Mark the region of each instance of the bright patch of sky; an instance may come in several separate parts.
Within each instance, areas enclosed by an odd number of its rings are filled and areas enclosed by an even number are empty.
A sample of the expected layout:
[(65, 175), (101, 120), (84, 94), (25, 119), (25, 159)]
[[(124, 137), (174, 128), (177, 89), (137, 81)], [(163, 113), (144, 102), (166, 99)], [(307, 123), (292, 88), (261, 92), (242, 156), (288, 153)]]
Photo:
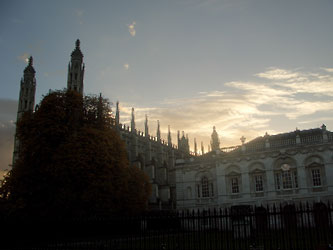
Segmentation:
[[(192, 146), (195, 136), (199, 145), (203, 140), (206, 151), (214, 124), (224, 146), (241, 144), (239, 138), (244, 135), (248, 141), (267, 132), (271, 134), (292, 131), (297, 127), (303, 129), (318, 127), (324, 122), (329, 130), (333, 130), (333, 32), (333, 2), (329, 0), (280, 0), (208, 0), (132, 1), (128, 0), (116, 1), (49, 1), (39, 0), (27, 1), (5, 0), (0, 3), (0, 45), (2, 49), (0, 64), (0, 101), (18, 100), (19, 84), (28, 56), (33, 55), (37, 81), (36, 103), (51, 89), (62, 89), (66, 86), (68, 61), (76, 39), (80, 39), (86, 68), (84, 84), (86, 94), (101, 92), (114, 103), (119, 99), (121, 110), (121, 121), (129, 125), (131, 107), (135, 107), (136, 126), (143, 130), (145, 114), (148, 114), (151, 134), (156, 134), (157, 120), (161, 123), (162, 136), (166, 139), (167, 125), (171, 126), (175, 143), (177, 130), (188, 132)], [(8, 120), (15, 120), (15, 113), (10, 118), (2, 112), (0, 116), (1, 127), (14, 126)]]

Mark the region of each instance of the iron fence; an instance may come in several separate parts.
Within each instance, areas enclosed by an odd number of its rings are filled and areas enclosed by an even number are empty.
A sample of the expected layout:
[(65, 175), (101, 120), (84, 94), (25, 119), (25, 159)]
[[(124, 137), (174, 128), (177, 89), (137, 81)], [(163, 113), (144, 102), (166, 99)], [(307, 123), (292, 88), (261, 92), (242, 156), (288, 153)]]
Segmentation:
[(312, 249), (316, 250), (329, 249), (329, 244), (333, 244), (333, 210), (331, 204), (316, 203), (311, 205), (305, 204), (265, 207), (237, 206), (225, 209), (201, 211), (163, 212), (148, 213), (140, 216), (99, 218), (84, 218), (58, 221), (54, 220), (43, 221), (3, 219), (0, 224), (5, 231), (1, 236), (4, 249), (117, 249), (177, 249), (181, 250), (222, 249), (230, 250), (269, 249), (275, 250)]

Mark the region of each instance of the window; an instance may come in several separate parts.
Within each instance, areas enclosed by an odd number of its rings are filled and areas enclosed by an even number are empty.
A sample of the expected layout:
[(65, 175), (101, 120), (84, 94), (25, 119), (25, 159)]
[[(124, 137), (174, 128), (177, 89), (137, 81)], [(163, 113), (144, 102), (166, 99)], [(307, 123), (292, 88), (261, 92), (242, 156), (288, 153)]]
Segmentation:
[(202, 197), (209, 197), (209, 188), (208, 181), (207, 177), (203, 177), (201, 181), (202, 187)]
[(263, 190), (263, 176), (261, 175), (256, 175), (254, 179), (255, 179), (255, 191), (258, 192), (262, 192)]
[(205, 173), (205, 174), (198, 178), (196, 184), (196, 194), (197, 198), (206, 198), (213, 197), (214, 195), (214, 183), (212, 179), (206, 176), (211, 174), (208, 173)]
[(287, 190), (297, 188), (298, 188), (298, 183), (297, 170), (285, 170), (287, 171), (276, 172), (275, 175), (275, 182), (276, 190), (282, 190), (280, 189)]
[(318, 187), (321, 186), (321, 182), (320, 169), (318, 168), (313, 169), (311, 171), (312, 175), (312, 179), (313, 185), (314, 187)]
[(235, 177), (231, 179), (231, 187), (232, 193), (239, 193), (239, 188), (238, 179), (239, 178)]
[(292, 187), (292, 180), (290, 170), (282, 172), (282, 183), (283, 189), (291, 189)]

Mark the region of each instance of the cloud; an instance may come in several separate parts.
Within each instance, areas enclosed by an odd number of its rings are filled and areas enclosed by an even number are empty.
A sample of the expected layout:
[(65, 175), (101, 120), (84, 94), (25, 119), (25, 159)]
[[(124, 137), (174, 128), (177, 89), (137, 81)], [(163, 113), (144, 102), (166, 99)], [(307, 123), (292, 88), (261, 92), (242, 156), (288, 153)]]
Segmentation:
[(128, 26), (128, 28), (129, 32), (132, 37), (133, 37), (137, 34), (136, 33), (135, 27), (136, 23), (134, 20), (131, 25), (130, 23)]
[(126, 63), (126, 64), (123, 65), (123, 66), (125, 70), (129, 70), (130, 66), (130, 65)]
[[(303, 129), (318, 127), (323, 123), (333, 128), (333, 119), (327, 117), (333, 116), (333, 72), (319, 70), (315, 72), (298, 71), (275, 68), (269, 68), (268, 70), (257, 74), (258, 79), (250, 82), (236, 81), (224, 83), (219, 90), (201, 92), (190, 98), (166, 99), (156, 107), (135, 107), (136, 127), (143, 131), (145, 113), (149, 116), (151, 134), (156, 135), (156, 121), (160, 119), (162, 134), (166, 139), (167, 126), (170, 125), (173, 132), (173, 141), (176, 142), (176, 131), (179, 130), (189, 134), (193, 150), (193, 139), (197, 137), (197, 142), (203, 141), (207, 149), (214, 124), (221, 138), (221, 146), (223, 147), (240, 144), (240, 137), (244, 135), (248, 141), (266, 133), (273, 134), (292, 131), (296, 127)], [(129, 125), (130, 119), (131, 105), (124, 103), (121, 116), (125, 116), (122, 121)]]
[(294, 72), (287, 70), (276, 68), (271, 68), (271, 69), (265, 72), (256, 74), (255, 76), (257, 76), (263, 78), (274, 80), (284, 80), (288, 79), (295, 78), (299, 77), (299, 74), (296, 72)]
[(326, 70), (328, 72), (333, 73), (333, 68), (324, 68), (324, 70)]
[(19, 59), (19, 60), (24, 62), (27, 63), (28, 63), (30, 55), (27, 53), (24, 53), (16, 58), (18, 59)]

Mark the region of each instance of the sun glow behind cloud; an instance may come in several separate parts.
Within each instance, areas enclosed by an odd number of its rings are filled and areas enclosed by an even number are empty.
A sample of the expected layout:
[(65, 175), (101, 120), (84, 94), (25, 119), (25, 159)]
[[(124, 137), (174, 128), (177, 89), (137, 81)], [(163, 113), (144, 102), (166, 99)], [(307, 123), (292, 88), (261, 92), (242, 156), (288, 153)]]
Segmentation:
[[(156, 135), (156, 121), (160, 119), (162, 131), (166, 139), (167, 126), (171, 125), (173, 133), (173, 142), (176, 143), (176, 132), (185, 130), (189, 135), (193, 150), (193, 139), (197, 138), (198, 146), (203, 140), (206, 150), (212, 131), (212, 127), (216, 126), (222, 143), (222, 147), (240, 144), (240, 137), (244, 135), (248, 141), (266, 133), (273, 134), (292, 131), (297, 127), (303, 129), (318, 127), (323, 123), (332, 122), (333, 108), (333, 71), (325, 69), (315, 73), (275, 68), (270, 68), (266, 71), (256, 74), (257, 80), (249, 82), (238, 81), (223, 83), (220, 90), (201, 92), (192, 98), (174, 99), (166, 99), (160, 107), (139, 107), (135, 108), (137, 128), (143, 131), (144, 118), (147, 113), (150, 119), (150, 131), (151, 135)], [(122, 122), (129, 124), (130, 120), (131, 105), (123, 103)], [(229, 91), (224, 91), (227, 86)]]
[(22, 61), (26, 63), (28, 63), (29, 59), (29, 54), (27, 53), (23, 53), (23, 54), (17, 57), (20, 61)]

